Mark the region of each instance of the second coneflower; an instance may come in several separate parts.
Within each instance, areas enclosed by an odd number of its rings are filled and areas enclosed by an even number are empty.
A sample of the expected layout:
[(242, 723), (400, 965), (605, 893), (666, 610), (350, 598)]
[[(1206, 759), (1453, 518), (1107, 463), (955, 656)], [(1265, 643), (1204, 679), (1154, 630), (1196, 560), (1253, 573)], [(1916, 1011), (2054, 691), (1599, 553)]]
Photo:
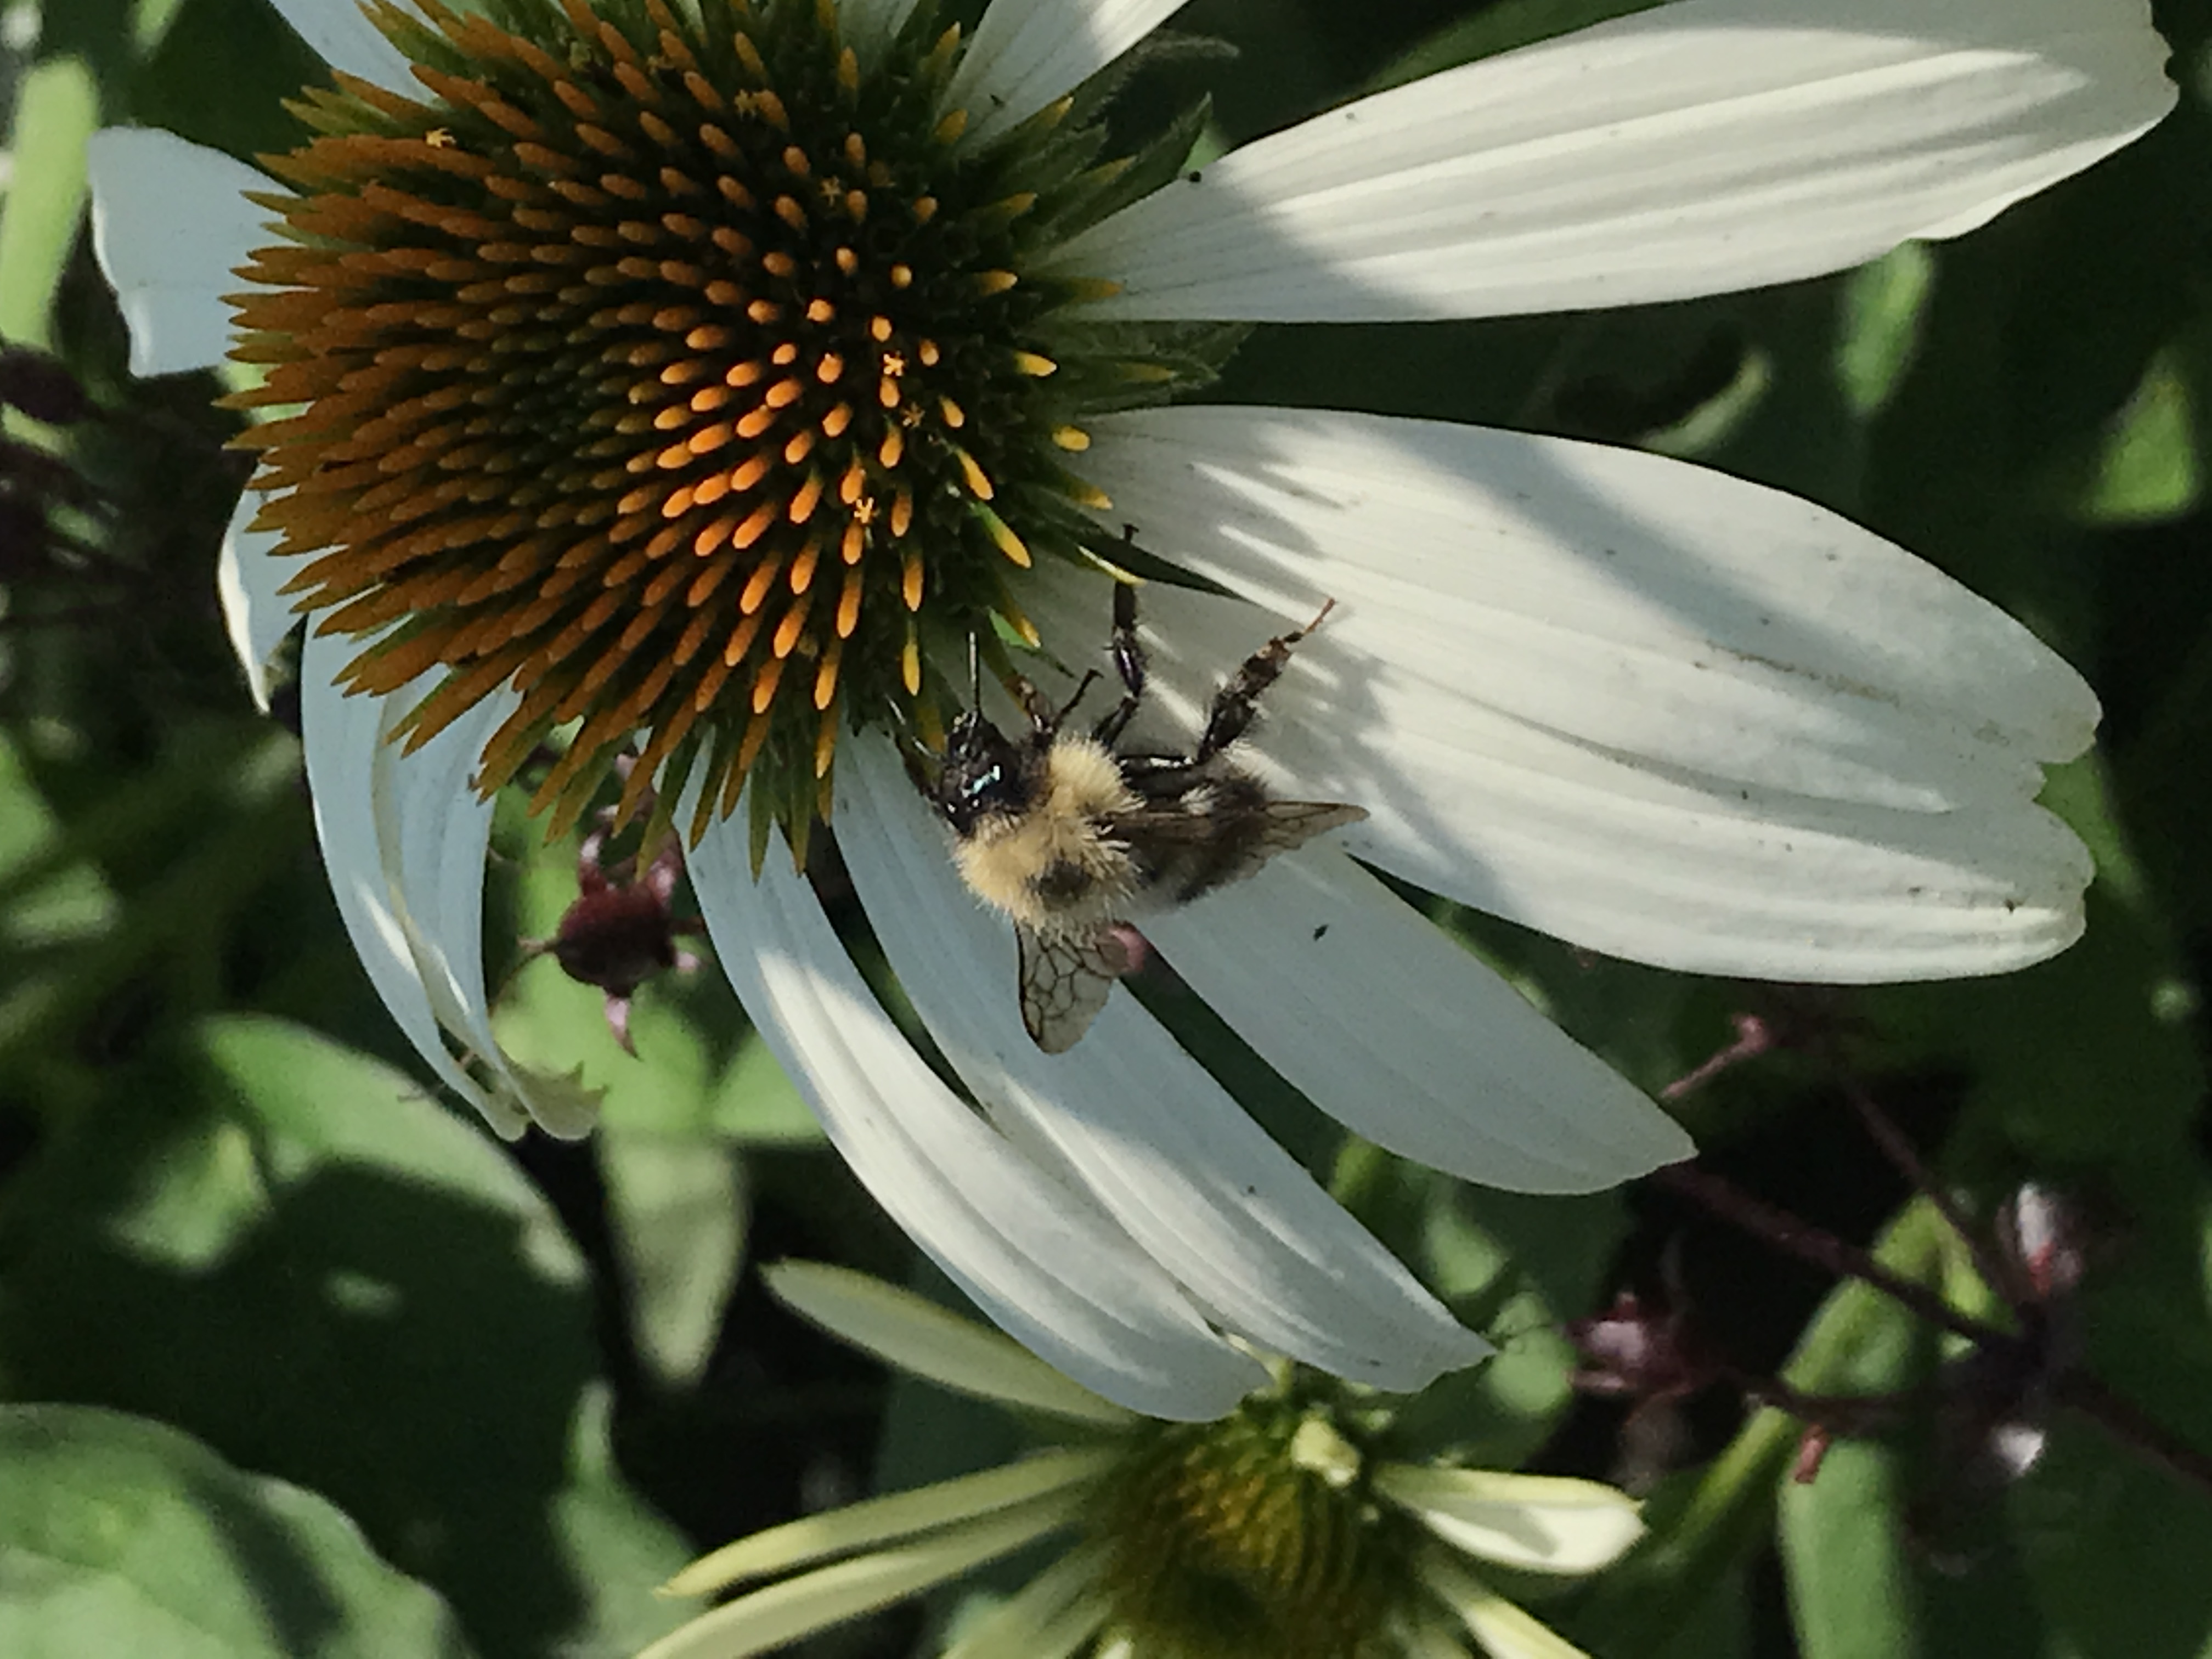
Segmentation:
[[(1808, 276), (1973, 224), (2140, 133), (2174, 97), (2140, 0), (1850, 1), (1810, 21), (1784, 0), (1688, 0), (1381, 94), (1187, 170), (1188, 125), (1128, 157), (1101, 142), (1102, 73), (1176, 8), (1171, 0), (995, 0), (971, 39), (907, 0), (502, 0), (484, 16), (276, 0), (339, 73), (299, 101), (301, 143), (264, 173), (158, 132), (114, 129), (94, 141), (95, 245), (122, 297), (142, 372), (252, 363), (261, 469), (233, 527), (222, 575), (232, 633), (255, 684), (303, 605), (302, 716), (319, 829), (343, 916), (376, 987), (429, 1066), (501, 1128), (586, 1129), (589, 1100), (503, 1055), (491, 1031), (479, 933), (489, 795), (549, 738), (560, 751), (535, 803), (557, 825), (629, 778), (672, 803), (723, 968), (864, 1180), (994, 1317), (1107, 1395), (1164, 1414), (1207, 1416), (1243, 1394), (1252, 1363), (1221, 1331), (1357, 1380), (1406, 1389), (1480, 1348), (1126, 994), (1067, 1055), (1039, 1055), (1020, 1030), (1008, 930), (974, 905), (892, 752), (966, 700), (968, 649), (1039, 642), (1038, 666), (1092, 661), (1110, 615), (1109, 565), (1150, 556), (1144, 636), (1164, 708), (1185, 720), (1256, 643), (1339, 603), (1275, 689), (1243, 761), (1285, 797), (1365, 808), (1343, 847), (1390, 874), (1601, 951), (1695, 970), (1838, 981), (2000, 971), (2059, 950), (2079, 931), (2083, 851), (2033, 800), (2042, 767), (2087, 743), (2097, 711), (2079, 678), (2010, 620), (1878, 537), (1793, 499), (1656, 457), (1421, 421), (1188, 403), (1246, 320), (1406, 320), (1663, 300)], [(1146, 933), (1263, 1060), (1364, 1137), (1470, 1178), (1541, 1192), (1601, 1188), (1686, 1151), (1674, 1127), (1340, 850), (1308, 849)], [(774, 840), (828, 811), (881, 945), (981, 1114), (940, 1083), (879, 1008)]]

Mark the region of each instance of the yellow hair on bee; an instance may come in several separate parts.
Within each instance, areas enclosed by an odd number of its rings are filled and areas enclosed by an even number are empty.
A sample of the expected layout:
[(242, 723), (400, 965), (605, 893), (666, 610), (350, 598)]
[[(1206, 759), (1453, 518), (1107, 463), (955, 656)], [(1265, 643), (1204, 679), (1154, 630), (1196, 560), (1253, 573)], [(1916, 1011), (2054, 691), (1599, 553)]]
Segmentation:
[(1016, 816), (986, 818), (957, 845), (956, 857), (961, 874), (975, 894), (1043, 939), (1087, 937), (1118, 917), (1139, 884), (1127, 846), (1109, 836), (1103, 822), (1141, 806), (1108, 749), (1087, 736), (1063, 733), (1054, 740), (1046, 757), (1044, 787), (1028, 809)]

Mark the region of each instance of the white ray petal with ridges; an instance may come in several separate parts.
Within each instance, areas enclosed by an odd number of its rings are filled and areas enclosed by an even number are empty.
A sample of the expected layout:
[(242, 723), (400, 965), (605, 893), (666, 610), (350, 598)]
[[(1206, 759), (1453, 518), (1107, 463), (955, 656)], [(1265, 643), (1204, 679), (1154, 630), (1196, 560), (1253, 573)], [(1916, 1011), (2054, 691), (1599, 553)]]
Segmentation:
[(751, 1659), (829, 1626), (900, 1601), (1030, 1543), (1077, 1518), (1079, 1499), (1064, 1491), (908, 1545), (838, 1563), (727, 1602), (648, 1646), (635, 1659)]
[(222, 296), (243, 286), (233, 273), (255, 248), (270, 242), (268, 210), (246, 201), (242, 191), (279, 189), (262, 173), (228, 155), (159, 130), (117, 126), (98, 131), (87, 143), (94, 254), (114, 289), (131, 337), (130, 368), (135, 375), (157, 375), (211, 367), (222, 362), (231, 348), (232, 313)]
[(947, 94), (949, 106), (969, 110), (968, 137), (973, 142), (1007, 131), (1114, 61), (1179, 9), (1183, 0), (991, 0)]
[(266, 714), (270, 705), (270, 663), (301, 617), (280, 591), (297, 568), (273, 556), (282, 539), (280, 533), (250, 527), (266, 499), (256, 490), (243, 491), (224, 533), (218, 558), (217, 592), (228, 635), (257, 708)]
[(410, 92), (416, 88), (408, 61), (369, 21), (356, 0), (270, 0), (271, 3), (304, 41), (334, 68), (396, 91)]
[[(1347, 851), (1423, 887), (1597, 951), (1681, 969), (1780, 980), (1863, 983), (2001, 972), (2051, 956), (2079, 936), (2090, 861), (2078, 840), (2048, 812), (2014, 798), (1976, 802), (1944, 813), (1823, 798), (1697, 773), (1577, 740), (1506, 714), (1465, 690), (1466, 659), (1397, 647), (1388, 630), (1361, 630), (1348, 603), (1298, 649), (1243, 753), (1289, 798), (1355, 802), (1371, 815), (1340, 835)], [(1185, 733), (1224, 675), (1265, 635), (1311, 617), (1303, 600), (1279, 611), (1154, 583), (1139, 605), (1158, 702)], [(1102, 638), (1105, 582), (1049, 572), (1024, 595), (1024, 608), (1049, 638)]]
[(1009, 1115), (1049, 1145), (1134, 1238), (1224, 1323), (1264, 1348), (1382, 1389), (1411, 1391), (1488, 1352), (1320, 1188), (1131, 997), (1117, 992), (1085, 1038), (1066, 1054), (1043, 1055), (1028, 1036), (1018, 1017), (1012, 931), (1004, 918), (985, 911), (955, 873), (942, 830), (910, 787), (887, 744), (857, 742), (841, 763), (840, 847), (880, 943), (932, 1034), (987, 1109)]
[(839, 30), (845, 43), (853, 47), (866, 69), (874, 67), (875, 56), (896, 37), (916, 6), (917, 0), (841, 0), (838, 10)]
[(1599, 1191), (1693, 1154), (1687, 1135), (1626, 1080), (1562, 1032), (1494, 973), (1338, 851), (1316, 848), (1275, 862), (1253, 880), (1208, 896), (1202, 905), (1146, 920), (1146, 931), (1191, 987), (1286, 1079), (1357, 1133), (1400, 1155), (1492, 1187), (1543, 1193)]
[(713, 825), (689, 855), (691, 882), (726, 975), (860, 1182), (995, 1324), (1087, 1387), (1131, 1410), (1182, 1421), (1216, 1417), (1266, 1376), (1263, 1368), (1214, 1334), (1165, 1273), (1080, 1195), (1053, 1180), (945, 1089), (875, 1001), (781, 848), (774, 848), (755, 882), (743, 812)]
[(302, 736), (314, 821), (333, 895), (355, 951), (398, 1026), (443, 1083), (476, 1108), (503, 1136), (519, 1135), (528, 1123), (522, 1109), (489, 1092), (459, 1066), (446, 1046), (406, 917), (398, 904), (391, 878), (387, 817), (380, 806), (380, 791), (388, 786), (390, 720), (407, 707), (405, 688), (391, 698), (346, 696), (332, 681), (354, 651), (351, 644), (310, 634), (303, 649), (301, 684)]
[(1309, 616), (1326, 595), (1340, 605), (1326, 630), (1531, 725), (1667, 765), (1781, 789), (1930, 811), (2034, 793), (2041, 762), (2069, 759), (2091, 742), (2099, 706), (2082, 678), (2014, 619), (1920, 559), (1842, 516), (1768, 487), (1637, 451), (1444, 422), (1322, 410), (1194, 406), (1133, 413), (1096, 422), (1085, 472), (1114, 499), (1113, 521), (1134, 524), (1139, 543), (1195, 574), (1285, 615)]
[(1407, 320), (1600, 308), (1729, 292), (1817, 275), (1869, 260), (1909, 237), (1957, 234), (2125, 143), (2164, 115), (2177, 97), (2142, 0), (2006, 0), (2004, 4), (1942, 3), (1937, 0), (1683, 0), (1419, 81), (1335, 110), (1241, 149), (1125, 210), (1067, 246), (1060, 268), (1122, 284), (1098, 314), (1122, 318), (1335, 321)]
[(1586, 1480), (1459, 1468), (1393, 1464), (1376, 1469), (1376, 1490), (1454, 1547), (1481, 1559), (1531, 1571), (1577, 1574), (1597, 1571), (1615, 1560), (1644, 1534), (1638, 1502), (1618, 1489)]
[[(398, 908), (434, 1012), (441, 1025), (490, 1073), (495, 1094), (519, 1103), (539, 1128), (561, 1139), (581, 1139), (597, 1126), (598, 1097), (576, 1081), (539, 1074), (509, 1059), (493, 1032), (482, 941), (484, 873), (494, 803), (478, 795), (472, 782), (483, 749), (514, 706), (512, 691), (487, 696), (412, 754), (400, 743), (387, 742), (376, 755), (378, 829)], [(392, 705), (404, 712), (426, 689), (420, 685)]]
[(1012, 1341), (907, 1290), (854, 1270), (817, 1262), (784, 1261), (763, 1269), (763, 1282), (777, 1298), (826, 1332), (902, 1370), (961, 1393), (1099, 1426), (1122, 1426), (1133, 1420), (1131, 1413), (1082, 1388)]

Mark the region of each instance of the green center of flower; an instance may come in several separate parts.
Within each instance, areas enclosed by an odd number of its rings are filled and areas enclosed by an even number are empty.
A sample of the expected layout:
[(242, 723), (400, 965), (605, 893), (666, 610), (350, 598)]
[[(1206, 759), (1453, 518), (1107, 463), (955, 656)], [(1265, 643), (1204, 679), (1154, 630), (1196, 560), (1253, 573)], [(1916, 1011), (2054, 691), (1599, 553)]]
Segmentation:
[(363, 641), (343, 679), (350, 690), (388, 694), (434, 675), (403, 726), (412, 747), (495, 693), (514, 702), (483, 750), (479, 787), (496, 789), (549, 745), (559, 752), (532, 802), (561, 830), (590, 805), (624, 751), (635, 755), (621, 807), (704, 770), (694, 834), (753, 781), (755, 835), (824, 812), (839, 732), (878, 720), (933, 720), (933, 658), (957, 660), (997, 617), (1024, 633), (1018, 581), (1037, 556), (1083, 558), (1103, 497), (1069, 469), (1088, 444), (1080, 420), (1200, 379), (1220, 353), (1210, 340), (1080, 323), (1082, 303), (1110, 286), (1036, 276), (1044, 253), (1166, 174), (1188, 139), (1173, 135), (1137, 163), (1097, 164), (1101, 137), (1066, 100), (982, 144), (946, 97), (962, 43), (920, 7), (896, 39), (862, 56), (842, 39), (836, 0), (703, 0), (692, 17), (655, 0), (504, 0), (498, 24), (418, 0), (421, 20), (382, 5), (376, 21), (415, 66), (419, 99), (344, 77), (295, 107), (317, 137), (266, 164), (301, 193), (266, 198), (286, 242), (254, 256), (237, 356), (268, 367), (265, 384), (236, 401), (276, 413), (241, 441), (260, 452), (261, 520), (304, 565), (290, 586), (322, 629)]
[(1234, 1416), (1214, 1423), (1166, 1426), (1118, 1478), (1098, 1531), (1109, 1558), (1103, 1584), (1117, 1626), (1131, 1634), (1136, 1651), (1168, 1659), (1356, 1659), (1391, 1651), (1389, 1614), (1411, 1594), (1407, 1522), (1378, 1505), (1367, 1488), (1365, 1458), (1322, 1411), (1306, 1402), (1271, 1395), (1252, 1399)]

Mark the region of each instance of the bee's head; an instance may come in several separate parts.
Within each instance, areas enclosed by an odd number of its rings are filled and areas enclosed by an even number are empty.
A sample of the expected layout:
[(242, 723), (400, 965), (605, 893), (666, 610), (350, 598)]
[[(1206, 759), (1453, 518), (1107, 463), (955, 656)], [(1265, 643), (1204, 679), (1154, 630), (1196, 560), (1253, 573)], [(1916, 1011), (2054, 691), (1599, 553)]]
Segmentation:
[(1037, 789), (1033, 756), (1006, 738), (978, 710), (971, 708), (960, 714), (951, 728), (941, 763), (924, 792), (958, 835), (968, 836), (981, 821), (996, 817), (1018, 817), (1030, 806)]

